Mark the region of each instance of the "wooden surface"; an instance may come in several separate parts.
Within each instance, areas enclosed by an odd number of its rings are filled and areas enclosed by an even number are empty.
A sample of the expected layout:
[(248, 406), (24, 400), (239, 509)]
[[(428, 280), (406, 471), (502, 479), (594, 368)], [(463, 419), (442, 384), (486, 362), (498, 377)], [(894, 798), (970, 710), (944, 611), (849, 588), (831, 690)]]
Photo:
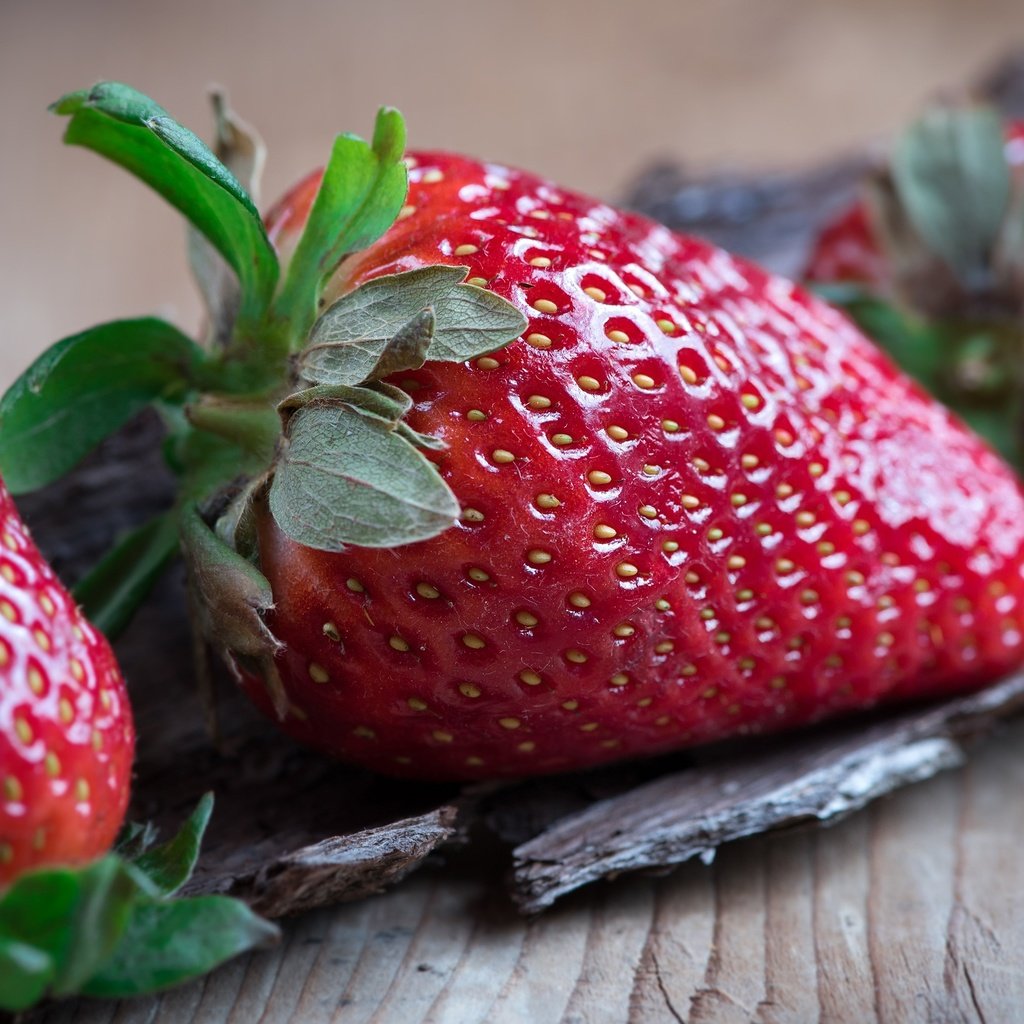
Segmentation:
[(279, 949), (239, 960), (203, 981), (156, 999), (58, 1008), (44, 1017), (48, 1024), (351, 1024), (475, 1024), (674, 1022), (950, 1022), (1019, 1022), (1024, 999), (1024, 861), (1019, 848), (1024, 829), (1024, 724), (1016, 724), (978, 749), (965, 768), (895, 794), (831, 829), (737, 843), (708, 867), (695, 862), (662, 879), (626, 878), (574, 897), (533, 921), (519, 920), (479, 856), (421, 872), (387, 895), (292, 920)]

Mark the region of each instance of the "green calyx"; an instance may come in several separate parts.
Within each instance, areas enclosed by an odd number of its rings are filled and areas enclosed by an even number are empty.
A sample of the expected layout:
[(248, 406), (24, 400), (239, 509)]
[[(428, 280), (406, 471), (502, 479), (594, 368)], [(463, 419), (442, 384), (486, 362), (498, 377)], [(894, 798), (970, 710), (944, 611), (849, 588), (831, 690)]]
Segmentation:
[(253, 199), (263, 161), (262, 142), (215, 93), (216, 142), (210, 148), (153, 101), (125, 84), (105, 83), (64, 96), (50, 109), (69, 120), (64, 141), (93, 150), (134, 174), (176, 207), (189, 221), (189, 257), (207, 307), (207, 336), (198, 344), (167, 323), (151, 318), (110, 322), (63, 340), (37, 360), (0, 401), (0, 473), (14, 494), (53, 482), (148, 404), (158, 409), (167, 425), (166, 455), (182, 481), (176, 508), (124, 538), (77, 590), (87, 612), (115, 633), (170, 558), (181, 536), (197, 548), (196, 514), (212, 535), (234, 536), (217, 525), (226, 508), (236, 523), (251, 518), (237, 503), (265, 499), (283, 531), (302, 544), (336, 552), (349, 544), (393, 546), (431, 537), (454, 524), (459, 504), (424, 451), (444, 446), (414, 430), (403, 420), (412, 403), (384, 378), (435, 360), (461, 362), (500, 348), (523, 332), (525, 319), (508, 301), (466, 282), (466, 267), (429, 267), (370, 280), (320, 312), (322, 292), (344, 258), (371, 245), (389, 229), (403, 207), (407, 191), (404, 120), (395, 109), (381, 109), (370, 142), (349, 134), (338, 136), (302, 234), (287, 267), (281, 268)]
[(221, 963), (244, 952), (272, 944), (279, 938), (278, 928), (256, 915), (242, 901), (219, 895), (184, 897), (176, 895), (192, 874), (213, 805), (213, 795), (206, 794), (175, 837), (155, 847), (151, 827), (127, 826), (115, 851), (82, 868), (41, 869), (21, 875), (0, 897), (0, 1010), (20, 1013), (46, 998), (78, 994), (115, 998), (159, 991), (208, 972)]

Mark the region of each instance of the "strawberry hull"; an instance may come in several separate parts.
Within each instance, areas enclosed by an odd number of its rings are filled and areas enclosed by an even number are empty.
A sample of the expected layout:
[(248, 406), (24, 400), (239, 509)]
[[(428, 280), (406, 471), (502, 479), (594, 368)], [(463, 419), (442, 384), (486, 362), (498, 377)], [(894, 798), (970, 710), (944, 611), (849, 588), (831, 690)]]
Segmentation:
[[(986, 446), (892, 366), (842, 315), (789, 283), (712, 247), (521, 173), (445, 155), (418, 154), (405, 217), (327, 289), (329, 299), (372, 277), (434, 263), (461, 264), (530, 318), (522, 339), (469, 365), (430, 365), (394, 379), (414, 398), (411, 426), (444, 439), (447, 449), (431, 456), (463, 507), (459, 525), (432, 540), (393, 549), (316, 552), (288, 540), (264, 513), (260, 530), (261, 565), (277, 604), (267, 623), (287, 648), (278, 661), (290, 707), (282, 725), (301, 740), (379, 771), (439, 779), (528, 775), (660, 752), (731, 736), (795, 726), (848, 710), (979, 687), (1022, 662), (1024, 499), (1013, 475)], [(317, 187), (315, 176), (290, 195), (270, 217), (271, 235), (285, 254)], [(247, 676), (246, 689), (270, 713), (264, 684)]]

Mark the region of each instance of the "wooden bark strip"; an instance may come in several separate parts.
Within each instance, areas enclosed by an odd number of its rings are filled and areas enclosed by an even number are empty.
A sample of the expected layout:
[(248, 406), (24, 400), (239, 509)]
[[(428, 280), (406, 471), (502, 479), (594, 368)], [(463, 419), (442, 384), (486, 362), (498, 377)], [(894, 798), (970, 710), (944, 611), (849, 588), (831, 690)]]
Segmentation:
[[(381, 892), (419, 866), (423, 859), (455, 834), (456, 807), (444, 806), (426, 814), (349, 835), (328, 838), (274, 858), (246, 875), (224, 877), (224, 890), (247, 901), (260, 913), (270, 917), (278, 917), (330, 903), (344, 902)], [(219, 887), (215, 876), (207, 878), (205, 887)]]
[(812, 821), (834, 822), (898, 787), (961, 764), (964, 756), (958, 738), (972, 735), (1024, 704), (1024, 675), (1018, 675), (984, 691), (863, 727), (853, 727), (775, 741), (766, 753), (702, 765), (662, 777), (567, 816), (515, 850), (514, 898), (524, 911), (537, 912), (582, 885), (628, 871), (665, 867), (697, 857), (710, 861), (719, 845), (746, 836)]

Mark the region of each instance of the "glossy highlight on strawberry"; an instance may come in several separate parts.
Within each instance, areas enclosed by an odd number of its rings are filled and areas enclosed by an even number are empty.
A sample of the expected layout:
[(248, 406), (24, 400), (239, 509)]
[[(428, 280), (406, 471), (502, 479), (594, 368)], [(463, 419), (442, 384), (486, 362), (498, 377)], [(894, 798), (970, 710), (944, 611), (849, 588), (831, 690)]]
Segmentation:
[[(986, 446), (899, 372), (839, 313), (792, 284), (701, 242), (518, 171), (444, 154), (413, 154), (407, 206), (385, 238), (343, 265), (324, 295), (326, 303), (373, 277), (435, 264), (468, 265), (470, 280), (513, 302), (530, 320), (519, 341), (467, 365), (431, 364), (391, 379), (413, 397), (410, 426), (443, 439), (447, 448), (429, 455), (463, 506), (458, 526), (434, 539), (394, 549), (309, 550), (286, 537), (263, 509), (259, 525), (260, 564), (273, 589), (275, 607), (266, 620), (286, 648), (277, 660), (288, 701), (285, 729), (334, 754), (388, 773), (453, 778), (511, 776), (564, 770), (812, 721), (846, 710), (980, 686), (1022, 661), (1024, 501), (1013, 475)], [(286, 259), (319, 184), (313, 175), (269, 216), (270, 236)], [(271, 702), (261, 681), (248, 674), (246, 688), (269, 713)]]
[(108, 643), (86, 620), (32, 542), (5, 487), (0, 482), (0, 889), (30, 867), (83, 864), (109, 849), (121, 825), (127, 805), (135, 734), (123, 680)]

